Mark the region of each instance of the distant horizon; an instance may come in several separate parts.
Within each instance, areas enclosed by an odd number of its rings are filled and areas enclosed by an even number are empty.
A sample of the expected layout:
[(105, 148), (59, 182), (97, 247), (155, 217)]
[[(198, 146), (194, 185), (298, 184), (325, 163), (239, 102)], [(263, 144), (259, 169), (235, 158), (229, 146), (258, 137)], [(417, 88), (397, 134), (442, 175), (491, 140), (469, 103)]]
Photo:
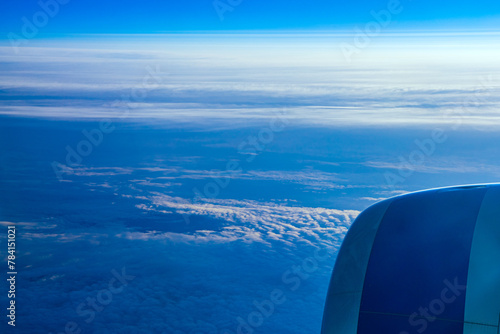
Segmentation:
[(500, 32), (477, 32), (396, 32), (375, 34), (370, 36), (357, 33), (220, 33), (123, 35), (119, 34), (82, 35), (49, 39), (35, 38), (15, 47), (7, 40), (0, 41), (0, 57), (7, 63), (2, 74), (4, 88), (0, 95), (4, 100), (0, 114), (46, 117), (81, 118), (112, 117), (117, 113), (112, 103), (125, 93), (129, 94), (152, 71), (161, 76), (161, 82), (147, 91), (147, 96), (134, 100), (134, 107), (126, 116), (131, 119), (154, 118), (201, 122), (214, 119), (219, 125), (266, 119), (285, 108), (296, 123), (309, 124), (360, 126), (427, 126), (431, 124), (450, 125), (460, 119), (463, 125), (491, 129), (498, 128), (500, 112), (495, 106), (499, 98), (500, 80), (495, 74), (500, 68)]
[[(113, 38), (124, 38), (128, 37), (133, 38), (142, 37), (149, 38), (171, 36), (235, 36), (239, 35), (248, 36), (276, 37), (283, 36), (298, 36), (302, 37), (315, 36), (328, 36), (339, 37), (352, 36), (358, 34), (359, 30), (353, 29), (357, 27), (355, 26), (348, 28), (325, 28), (293, 29), (232, 30), (176, 30), (141, 33), (119, 32), (102, 33), (92, 32), (58, 32), (50, 33), (41, 31), (34, 37), (27, 39), (30, 41), (47, 41), (60, 39), (67, 40), (85, 38), (94, 38), (98, 39)], [(488, 27), (483, 28), (477, 27), (420, 27), (416, 28), (410, 27), (405, 28), (393, 29), (385, 29), (375, 35), (381, 38), (409, 36), (407, 37), (430, 36), (448, 37), (453, 36), (495, 36), (500, 35), (500, 28)], [(10, 40), (6, 32), (0, 35), (0, 44), (9, 43)]]

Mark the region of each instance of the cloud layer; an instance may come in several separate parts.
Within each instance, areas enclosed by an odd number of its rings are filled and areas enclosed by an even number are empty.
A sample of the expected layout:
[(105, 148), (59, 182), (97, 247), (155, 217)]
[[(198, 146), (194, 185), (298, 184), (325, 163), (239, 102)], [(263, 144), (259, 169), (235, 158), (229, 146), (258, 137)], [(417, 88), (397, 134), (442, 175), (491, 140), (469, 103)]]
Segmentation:
[(313, 39), (291, 34), (285, 38), (243, 35), (239, 38), (222, 35), (190, 36), (184, 40), (167, 37), (134, 42), (117, 39), (101, 40), (64, 40), (57, 42), (35, 41), (20, 50), (21, 57), (14, 55), (8, 46), (0, 47), (0, 94), (5, 103), (0, 108), (0, 114), (42, 117), (86, 118), (101, 117), (122, 117), (127, 108), (126, 118), (159, 118), (178, 122), (185, 121), (196, 123), (202, 119), (230, 123), (268, 118), (287, 107), (287, 117), (300, 124), (360, 125), (408, 125), (453, 124), (460, 120), (466, 124), (485, 127), (498, 123), (499, 81), (495, 76), (499, 68), (500, 50), (485, 40), (497, 37), (460, 35), (452, 37), (429, 34), (424, 36), (416, 35), (399, 36), (389, 41), (383, 38), (361, 50), (350, 63), (343, 56), (340, 46), (353, 36), (320, 34)]

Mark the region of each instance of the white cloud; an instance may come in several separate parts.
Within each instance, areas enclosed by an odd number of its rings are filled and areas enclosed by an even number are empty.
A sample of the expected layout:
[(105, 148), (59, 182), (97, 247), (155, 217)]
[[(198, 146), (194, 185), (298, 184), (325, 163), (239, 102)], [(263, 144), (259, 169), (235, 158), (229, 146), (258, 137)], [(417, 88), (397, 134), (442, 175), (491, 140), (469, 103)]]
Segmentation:
[[(206, 36), (217, 41), (217, 48), (200, 39), (188, 40), (184, 43), (166, 39), (137, 46), (125, 41), (86, 42), (70, 47), (56, 43), (40, 42), (23, 49), (23, 57), (13, 57), (9, 48), (0, 47), (1, 67), (0, 84), (4, 96), (8, 96), (0, 110), (0, 114), (46, 117), (119, 117), (119, 113), (110, 103), (141, 85), (147, 72), (146, 66), (159, 66), (161, 82), (148, 90), (145, 98), (130, 102), (130, 118), (158, 118), (199, 123), (208, 119), (228, 124), (235, 120), (261, 119), (270, 117), (279, 106), (288, 105), (290, 117), (297, 123), (332, 125), (423, 125), (452, 124), (461, 118), (465, 124), (487, 127), (499, 124), (500, 85), (498, 79), (489, 75), (499, 70), (500, 48), (483, 43), (472, 47), (465, 42), (462, 47), (454, 45), (447, 49), (429, 44), (422, 48), (421, 36), (410, 37), (402, 43), (382, 44), (365, 51), (353, 63), (348, 64), (335, 44), (339, 38), (326, 35), (317, 37), (314, 42), (296, 35), (293, 43), (275, 39), (280, 47), (269, 49), (269, 40), (253, 39), (252, 48), (235, 40)], [(453, 116), (446, 113), (464, 109), (466, 114)], [(454, 54), (461, 54), (460, 62), (455, 60)], [(203, 57), (199, 57), (199, 48), (203, 48)]]
[(213, 199), (215, 200), (201, 199), (196, 204), (184, 199), (157, 193), (150, 198), (151, 205), (143, 204), (139, 207), (144, 210), (152, 210), (165, 213), (174, 212), (189, 216), (195, 215), (200, 216), (206, 216), (226, 221), (229, 225), (223, 227), (221, 232), (207, 231), (200, 231), (188, 236), (182, 236), (177, 233), (133, 233), (124, 235), (128, 238), (163, 238), (173, 240), (221, 241), (232, 241), (237, 240), (267, 242), (274, 240), (290, 245), (300, 242), (310, 245), (333, 245), (338, 246), (344, 235), (359, 211), (353, 210), (340, 210), (317, 207), (306, 207), (290, 206), (272, 203), (252, 201)]
[(372, 201), (376, 202), (381, 201), (387, 199), (386, 197), (381, 197), (377, 198), (373, 197), (362, 197), (359, 199), (364, 200)]
[(498, 166), (479, 163), (477, 162), (472, 163), (453, 157), (434, 157), (430, 156), (423, 164), (406, 164), (390, 162), (376, 161), (371, 161), (363, 163), (366, 166), (379, 169), (402, 170), (407, 171), (406, 167), (410, 166), (412, 171), (422, 173), (432, 173), (434, 174), (446, 172), (459, 173), (490, 173), (496, 175), (500, 175), (500, 171)]

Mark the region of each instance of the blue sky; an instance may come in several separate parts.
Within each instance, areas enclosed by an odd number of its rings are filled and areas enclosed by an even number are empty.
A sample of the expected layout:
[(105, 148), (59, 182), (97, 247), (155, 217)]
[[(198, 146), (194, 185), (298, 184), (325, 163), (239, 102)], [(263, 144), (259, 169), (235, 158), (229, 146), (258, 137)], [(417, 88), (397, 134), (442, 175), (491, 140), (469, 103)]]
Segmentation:
[[(54, 16), (43, 30), (42, 35), (84, 33), (153, 33), (187, 31), (274, 30), (345, 29), (349, 29), (358, 24), (362, 24), (372, 19), (370, 12), (387, 9), (388, 1), (330, 1), (326, 0), (308, 1), (278, 1), (256, 0), (231, 1), (221, 0), (226, 9), (223, 22), (220, 19), (212, 0), (196, 1), (98, 1), (94, 0), (84, 1), (71, 0), (59, 7), (59, 13)], [(492, 0), (468, 1), (417, 1), (401, 0), (400, 5), (403, 9), (397, 18), (399, 28), (427, 29), (431, 28), (448, 29), (495, 29), (500, 15), (500, 2)], [(32, 16), (41, 9), (37, 0), (27, 1), (5, 1), (0, 4), (0, 30), (4, 38), (6, 33), (19, 31), (23, 23), (22, 16), (32, 20)], [(41, 3), (50, 3), (50, 0), (42, 0)]]

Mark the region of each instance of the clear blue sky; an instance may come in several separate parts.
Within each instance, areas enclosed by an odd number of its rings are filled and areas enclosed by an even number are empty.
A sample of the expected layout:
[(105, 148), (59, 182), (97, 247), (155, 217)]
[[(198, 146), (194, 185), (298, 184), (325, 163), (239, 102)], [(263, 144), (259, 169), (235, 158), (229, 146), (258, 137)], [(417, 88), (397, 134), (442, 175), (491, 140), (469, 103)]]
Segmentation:
[[(388, 0), (361, 1), (303, 0), (292, 1), (288, 0), (220, 0), (219, 4), (226, 4), (231, 10), (224, 12), (224, 20), (220, 20), (212, 0), (179, 1), (157, 0), (134, 1), (128, 0), (113, 1), (81, 0), (71, 0), (66, 4), (60, 6), (59, 11), (40, 31), (39, 37), (50, 34), (97, 33), (154, 33), (178, 31), (278, 30), (331, 29), (352, 29), (353, 26), (365, 23), (371, 20), (370, 11), (378, 11), (387, 7)], [(497, 28), (500, 21), (500, 0), (459, 1), (445, 0), (440, 1), (418, 0), (401, 0), (404, 10), (394, 20), (399, 24), (391, 27), (431, 28), (435, 27), (446, 28), (476, 27), (492, 29)], [(4, 39), (8, 32), (19, 32), (23, 24), (22, 18), (26, 17), (32, 22), (34, 14), (41, 10), (37, 0), (25, 0), (21, 1), (3, 1), (0, 5), (0, 33)], [(51, 2), (55, 0), (42, 0), (42, 2)]]

